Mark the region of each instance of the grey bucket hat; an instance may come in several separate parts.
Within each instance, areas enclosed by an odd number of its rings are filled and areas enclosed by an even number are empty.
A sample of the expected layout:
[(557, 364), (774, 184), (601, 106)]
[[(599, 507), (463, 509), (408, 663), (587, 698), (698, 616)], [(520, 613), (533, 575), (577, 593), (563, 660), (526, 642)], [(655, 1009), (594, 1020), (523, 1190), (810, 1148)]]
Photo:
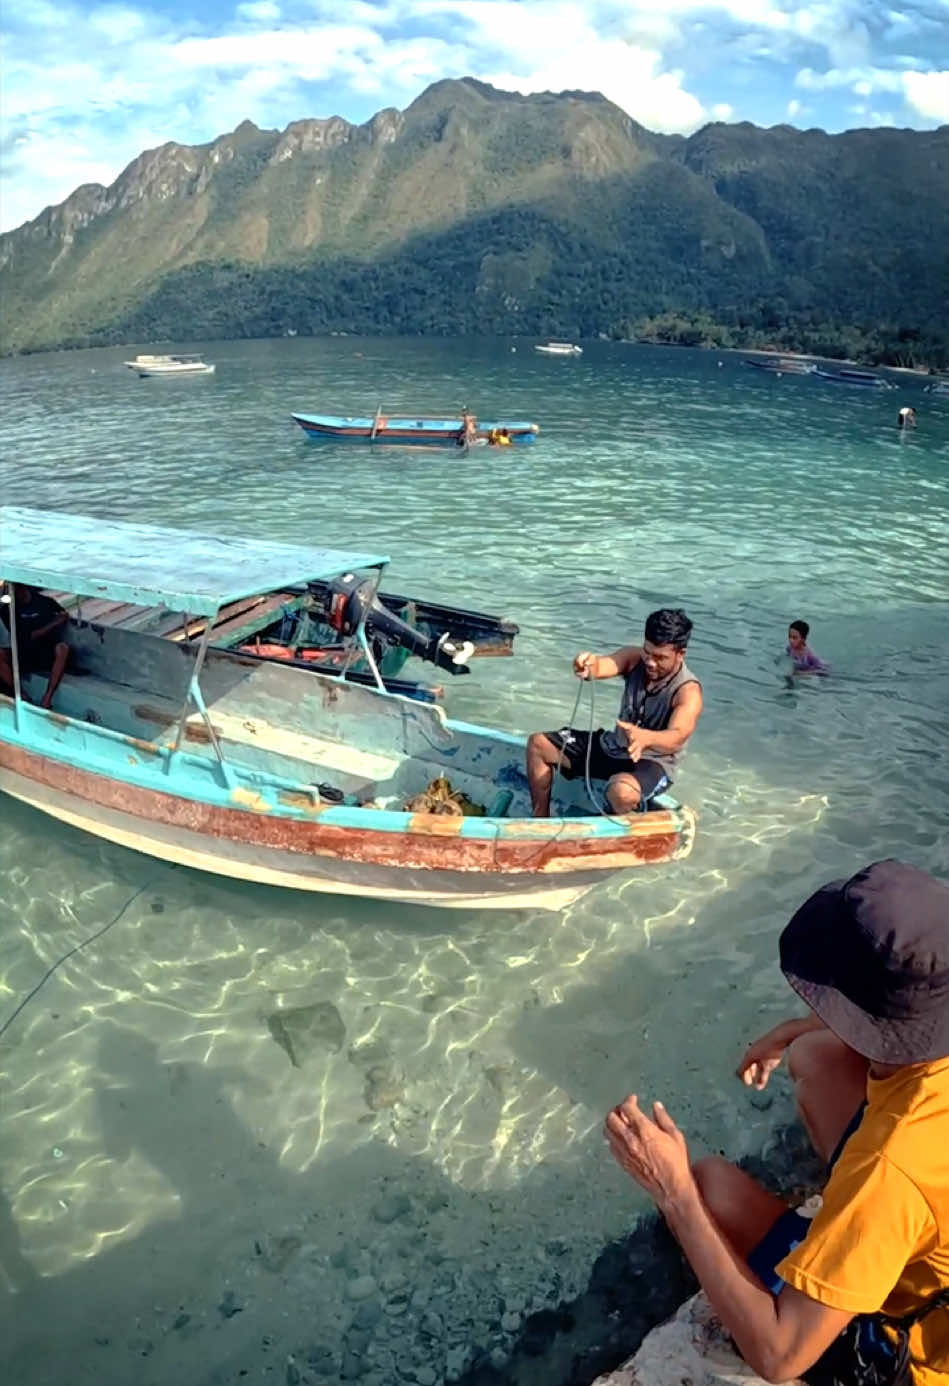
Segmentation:
[(817, 890), (798, 910), (780, 935), (780, 966), (788, 982), (826, 1025), (855, 1051), (875, 1062), (897, 1065), (918, 1064), (949, 1056), (949, 885), (908, 864), (891, 859), (870, 864), (848, 880), (831, 882)]

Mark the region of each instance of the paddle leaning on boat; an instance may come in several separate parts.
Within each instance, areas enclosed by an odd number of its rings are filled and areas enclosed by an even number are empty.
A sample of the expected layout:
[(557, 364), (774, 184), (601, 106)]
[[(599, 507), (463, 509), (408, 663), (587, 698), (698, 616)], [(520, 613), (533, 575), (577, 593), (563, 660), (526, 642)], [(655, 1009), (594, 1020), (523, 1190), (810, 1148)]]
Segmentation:
[(244, 880), (432, 905), (560, 908), (614, 872), (685, 856), (693, 844), (694, 816), (672, 800), (654, 798), (651, 813), (611, 817), (592, 812), (584, 785), (558, 784), (556, 819), (531, 819), (521, 736), (445, 718), (441, 709), (386, 692), (361, 617), (356, 636), (376, 688), (210, 646), (219, 608), (246, 596), (367, 571), (377, 587), (388, 559), (381, 555), (293, 546), (16, 508), (0, 509), (0, 579), (45, 590), (66, 591), (205, 617), (201, 637), (179, 641), (71, 616), (64, 632), (71, 659), (50, 712), (24, 700), (42, 690), (36, 674), (20, 669), (13, 642), (14, 697), (0, 695), (0, 790), (68, 824), (155, 857)]

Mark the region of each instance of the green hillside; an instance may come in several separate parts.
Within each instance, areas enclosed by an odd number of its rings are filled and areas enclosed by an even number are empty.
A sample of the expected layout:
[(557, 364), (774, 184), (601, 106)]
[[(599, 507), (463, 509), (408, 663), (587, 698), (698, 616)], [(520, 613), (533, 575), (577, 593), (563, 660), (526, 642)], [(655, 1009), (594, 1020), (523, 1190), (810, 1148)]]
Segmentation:
[(652, 135), (600, 96), (580, 93), (514, 96), (468, 80), (436, 83), (403, 112), (382, 111), (361, 127), (337, 119), (297, 121), (282, 132), (259, 130), (248, 122), (207, 146), (167, 145), (139, 156), (109, 189), (89, 185), (0, 240), (3, 351), (96, 343), (326, 332), (489, 333), (651, 335), (661, 339), (747, 345), (760, 342), (947, 364), (946, 306), (949, 301), (949, 127), (933, 132), (861, 130), (830, 136), (818, 131), (712, 125), (686, 140)]

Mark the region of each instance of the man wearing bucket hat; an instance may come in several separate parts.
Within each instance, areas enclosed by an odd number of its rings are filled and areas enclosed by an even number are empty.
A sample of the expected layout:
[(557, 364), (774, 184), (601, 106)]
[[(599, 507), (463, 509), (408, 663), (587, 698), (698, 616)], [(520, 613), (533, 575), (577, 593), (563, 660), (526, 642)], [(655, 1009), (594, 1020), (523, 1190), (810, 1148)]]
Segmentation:
[(715, 1156), (690, 1166), (684, 1137), (659, 1102), (649, 1118), (631, 1095), (607, 1116), (606, 1135), (615, 1158), (651, 1195), (678, 1239), (713, 1307), (753, 1371), (773, 1382), (799, 1377), (828, 1386), (949, 1384), (949, 886), (905, 863), (888, 859), (819, 889), (795, 914), (779, 939), (781, 971), (810, 1009), (808, 1018), (780, 1025), (750, 1047), (738, 1071), (744, 1082), (762, 1088), (786, 1051), (803, 1122), (831, 1170), (818, 1211), (795, 1212), (736, 1167)]

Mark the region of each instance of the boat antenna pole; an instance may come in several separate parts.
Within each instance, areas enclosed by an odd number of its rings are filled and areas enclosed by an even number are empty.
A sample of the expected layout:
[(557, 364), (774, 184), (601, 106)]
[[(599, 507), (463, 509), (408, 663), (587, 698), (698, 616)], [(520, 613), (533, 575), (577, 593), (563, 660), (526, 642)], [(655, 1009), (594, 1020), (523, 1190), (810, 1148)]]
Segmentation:
[(378, 690), (383, 693), (387, 691), (369, 642), (365, 629), (371, 607), (373, 602), (377, 596), (383, 575), (383, 569), (380, 565), (376, 570), (374, 583), (369, 601), (363, 604), (363, 611), (356, 630), (356, 640), (364, 655), (375, 680)]
[(20, 731), (21, 709), (22, 697), (16, 624), (15, 589), (13, 582), (6, 581), (4, 585), (6, 589), (3, 596), (0, 600), (10, 608), (10, 625), (9, 629), (12, 673), (14, 692), (14, 723), (18, 732)]

